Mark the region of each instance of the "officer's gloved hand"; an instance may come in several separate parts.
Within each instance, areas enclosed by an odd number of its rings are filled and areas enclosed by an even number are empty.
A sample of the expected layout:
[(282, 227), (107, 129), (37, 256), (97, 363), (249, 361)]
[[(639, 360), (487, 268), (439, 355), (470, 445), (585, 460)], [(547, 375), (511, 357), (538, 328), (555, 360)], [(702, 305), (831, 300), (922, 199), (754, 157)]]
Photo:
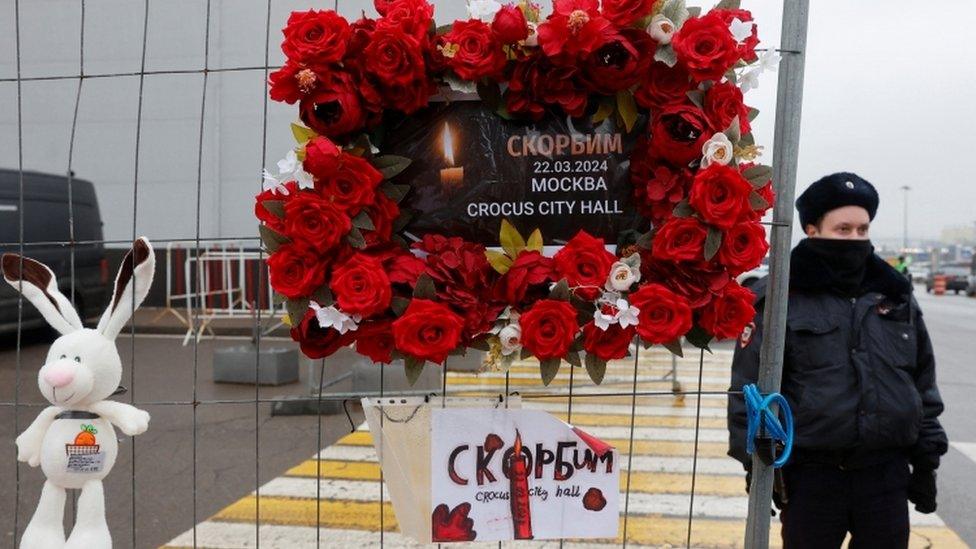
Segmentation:
[(936, 482), (936, 472), (932, 470), (913, 467), (913, 469), (907, 490), (909, 500), (915, 504), (915, 508), (918, 512), (927, 514), (935, 512), (937, 507), (936, 500), (937, 491)]

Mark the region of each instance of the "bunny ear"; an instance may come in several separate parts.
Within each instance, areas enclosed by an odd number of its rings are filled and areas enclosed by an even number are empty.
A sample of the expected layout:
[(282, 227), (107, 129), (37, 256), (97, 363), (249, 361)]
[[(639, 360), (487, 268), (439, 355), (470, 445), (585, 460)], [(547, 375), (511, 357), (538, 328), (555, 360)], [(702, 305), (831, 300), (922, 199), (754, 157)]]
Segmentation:
[(34, 260), (10, 253), (2, 255), (0, 262), (5, 280), (16, 289), (37, 308), (47, 322), (61, 334), (66, 334), (83, 328), (80, 318), (71, 303), (58, 289), (55, 275), (46, 265)]
[(110, 304), (100, 319), (96, 329), (109, 339), (113, 339), (117, 336), (147, 295), (152, 282), (155, 268), (155, 256), (151, 245), (145, 237), (141, 237), (134, 241), (132, 246), (123, 259), (115, 281), (113, 294)]

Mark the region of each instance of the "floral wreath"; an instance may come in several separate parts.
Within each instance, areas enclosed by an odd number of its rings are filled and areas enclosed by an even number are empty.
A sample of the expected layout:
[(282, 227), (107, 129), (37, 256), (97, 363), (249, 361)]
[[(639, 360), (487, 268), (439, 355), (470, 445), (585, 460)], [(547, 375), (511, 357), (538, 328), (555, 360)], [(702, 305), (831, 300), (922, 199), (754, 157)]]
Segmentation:
[[(323, 358), (348, 345), (377, 363), (404, 359), (407, 376), (413, 383), (427, 361), (439, 363), (470, 348), (487, 351), (486, 365), (507, 368), (515, 358), (537, 357), (545, 384), (554, 378), (563, 360), (585, 368), (595, 383), (602, 381), (607, 361), (626, 357), (636, 336), (646, 347), (657, 343), (680, 355), (680, 337), (703, 349), (711, 340), (737, 337), (754, 316), (754, 295), (734, 277), (758, 266), (768, 250), (761, 218), (774, 200), (769, 167), (753, 163), (762, 150), (754, 143), (750, 123), (758, 112), (744, 105), (743, 92), (755, 87), (761, 71), (775, 68), (776, 53), (756, 54), (757, 30), (750, 12), (727, 0), (705, 13), (676, 0), (554, 0), (553, 13), (541, 20), (539, 6), (524, 1), (503, 6), (492, 0), (471, 0), (472, 18), (435, 28), (432, 7), (426, 0), (374, 0), (380, 18), (349, 22), (333, 10), (293, 12), (283, 30), (286, 64), (269, 77), (271, 99), (298, 105), (301, 124), (291, 125), (299, 146), (278, 163), (278, 174), (265, 173), (265, 186), (255, 205), (273, 289), (286, 303), (291, 334), (309, 358)], [(539, 120), (547, 111), (600, 121), (612, 116), (630, 132), (643, 112), (648, 117), (631, 157), (630, 176), (637, 209), (647, 218), (649, 231), (608, 251), (604, 241), (581, 231), (549, 258), (539, 229), (524, 237), (506, 220), (500, 222), (500, 252), (457, 237), (428, 234), (410, 245), (396, 233), (406, 224), (398, 206), (411, 187), (394, 182), (411, 160), (378, 152), (378, 132), (387, 114), (409, 115), (421, 109), (444, 86), (476, 90), (484, 103), (504, 117)]]

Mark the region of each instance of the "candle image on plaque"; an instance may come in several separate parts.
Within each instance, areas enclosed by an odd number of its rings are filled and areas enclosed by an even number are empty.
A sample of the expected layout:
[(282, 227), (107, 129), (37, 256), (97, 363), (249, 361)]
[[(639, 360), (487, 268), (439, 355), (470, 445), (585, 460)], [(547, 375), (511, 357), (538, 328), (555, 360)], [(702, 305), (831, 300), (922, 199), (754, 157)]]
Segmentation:
[(531, 520), (530, 499), (528, 485), (528, 458), (522, 454), (522, 443), (520, 434), (516, 429), (516, 436), (509, 465), (510, 499), (514, 532), (514, 539), (533, 539)]
[(463, 177), (464, 171), (463, 167), (455, 166), (453, 139), (449, 125), (445, 122), (441, 138), (445, 159), (448, 166), (440, 170), (440, 179), (442, 184), (447, 187), (459, 187), (463, 181)]

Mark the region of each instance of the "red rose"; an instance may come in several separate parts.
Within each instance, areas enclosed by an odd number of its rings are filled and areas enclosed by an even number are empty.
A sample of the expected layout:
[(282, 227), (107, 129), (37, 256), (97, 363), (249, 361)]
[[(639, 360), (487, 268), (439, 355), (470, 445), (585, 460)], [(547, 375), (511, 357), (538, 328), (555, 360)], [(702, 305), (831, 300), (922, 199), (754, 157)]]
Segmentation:
[(728, 229), (744, 215), (750, 212), (749, 196), (752, 191), (752, 186), (734, 167), (713, 164), (701, 170), (696, 174), (689, 194), (689, 203), (702, 217), (707, 222), (721, 229)]
[(423, 76), (425, 68), (419, 44), (416, 39), (406, 33), (400, 28), (396, 26), (380, 26), (372, 34), (370, 41), (363, 51), (363, 66), (366, 72), (374, 77), (382, 86), (402, 86), (407, 85), (417, 78)]
[(363, 317), (370, 317), (383, 312), (389, 307), (392, 295), (391, 284), (380, 260), (360, 252), (356, 252), (349, 258), (334, 268), (330, 287), (335, 296), (339, 309), (348, 314), (357, 314)]
[(350, 27), (352, 36), (347, 47), (346, 60), (348, 62), (361, 59), (363, 50), (369, 45), (373, 32), (376, 28), (376, 20), (364, 17), (352, 23)]
[(561, 249), (553, 256), (553, 262), (559, 276), (566, 279), (571, 287), (584, 286), (574, 290), (575, 294), (586, 300), (594, 300), (602, 293), (602, 289), (609, 275), (611, 265), (616, 261), (616, 257), (605, 248), (603, 239), (593, 237), (585, 231), (581, 230)]
[(676, 262), (655, 260), (648, 251), (642, 251), (641, 269), (644, 280), (660, 283), (688, 300), (689, 305), (694, 309), (698, 309), (711, 301), (714, 296), (719, 294), (730, 281), (730, 277), (726, 269), (720, 265), (709, 262)]
[(756, 222), (743, 222), (734, 225), (724, 233), (722, 244), (717, 255), (718, 262), (726, 267), (732, 276), (736, 276), (758, 266), (769, 250), (764, 227)]
[(673, 292), (661, 284), (651, 283), (640, 286), (637, 291), (630, 294), (629, 299), (631, 306), (639, 308), (637, 332), (644, 341), (651, 344), (669, 343), (676, 340), (690, 330), (692, 323), (692, 311), (687, 299)]
[(552, 259), (544, 256), (540, 252), (527, 250), (520, 252), (509, 269), (496, 283), (494, 294), (495, 298), (519, 309), (523, 304), (530, 303), (547, 295), (549, 283), (554, 280), (555, 274)]
[(326, 11), (309, 10), (308, 12), (292, 12), (283, 31), (285, 38), (281, 48), (289, 59), (305, 65), (340, 62), (345, 53), (350, 34), (348, 22), (334, 11), (330, 10)]
[(563, 358), (568, 352), (576, 336), (578, 330), (576, 310), (569, 302), (549, 299), (543, 299), (538, 301), (520, 317), (519, 322), (522, 329), (521, 344), (540, 360)]
[(602, 330), (591, 321), (582, 328), (583, 338), (583, 349), (588, 353), (596, 356), (602, 360), (607, 361), (626, 357), (635, 333), (635, 326), (621, 328), (619, 324), (611, 324), (607, 330)]
[(305, 157), (303, 161), (303, 168), (312, 175), (318, 178), (325, 178), (331, 176), (338, 166), (340, 157), (340, 149), (331, 141), (325, 137), (318, 136), (310, 140), (305, 147)]
[(707, 235), (707, 229), (700, 221), (693, 217), (673, 217), (664, 223), (654, 236), (652, 247), (652, 254), (655, 259), (675, 261), (687, 261), (702, 260), (704, 245)]
[(687, 99), (687, 92), (695, 88), (685, 68), (679, 65), (671, 67), (660, 61), (654, 61), (650, 66), (645, 77), (634, 93), (635, 100), (642, 107), (652, 109), (665, 105), (686, 103)]
[[(767, 211), (772, 208), (775, 202), (775, 192), (772, 185), (772, 180), (770, 179), (763, 185), (754, 191), (765, 200), (767, 206), (760, 206), (754, 209), (745, 216), (750, 220), (755, 221), (760, 221)], [(741, 174), (754, 166), (754, 163), (740, 163), (738, 167)]]
[(387, 105), (406, 114), (410, 114), (428, 105), (429, 96), (436, 92), (436, 88), (429, 80), (423, 79), (416, 79), (405, 85), (396, 85), (385, 87), (383, 91), (384, 100)]
[(709, 127), (707, 120), (701, 110), (692, 104), (664, 105), (657, 113), (653, 119), (651, 127), (652, 140), (651, 147), (654, 154), (676, 165), (684, 166), (702, 156), (702, 146), (711, 135), (706, 131)]
[(458, 346), (463, 328), (463, 319), (443, 304), (428, 300), (415, 298), (411, 301), (403, 315), (393, 322), (393, 333), (397, 349), (409, 356), (442, 364), (450, 352)]
[(699, 321), (700, 326), (718, 339), (726, 339), (738, 337), (746, 325), (753, 320), (755, 313), (754, 304), (755, 296), (752, 291), (732, 282), (726, 286), (723, 294), (712, 300), (702, 311)]
[(313, 310), (309, 308), (299, 323), (290, 330), (291, 339), (299, 343), (301, 351), (309, 358), (314, 359), (325, 358), (333, 354), (340, 348), (350, 343), (353, 332), (342, 334), (332, 328), (325, 329), (321, 328)]
[(268, 257), (267, 261), (271, 286), (278, 293), (290, 299), (296, 299), (309, 296), (324, 283), (325, 275), (324, 263), (315, 250), (308, 246), (298, 242), (284, 244)]
[(336, 207), (346, 212), (350, 216), (355, 216), (365, 206), (372, 205), (376, 201), (377, 189), (383, 179), (383, 175), (365, 159), (348, 153), (342, 153), (339, 158), (339, 162), (335, 170), (327, 174), (324, 178), (316, 180), (316, 188), (324, 198), (331, 200)]
[(332, 138), (338, 138), (362, 129), (367, 121), (362, 101), (357, 89), (357, 84), (349, 73), (333, 72), (326, 77), (318, 90), (313, 94), (303, 97), (300, 103), (300, 116), (302, 121), (317, 133)]
[(744, 103), (743, 95), (739, 87), (730, 82), (715, 83), (705, 94), (703, 109), (706, 116), (715, 132), (722, 132), (728, 128), (734, 118), (738, 115), (740, 132), (744, 135), (752, 131), (748, 116), (749, 110)]
[(412, 288), (416, 283), (417, 278), (424, 273), (426, 266), (424, 260), (392, 243), (370, 251), (381, 261), (391, 283), (407, 285)]
[(373, 0), (375, 9), (381, 16), (386, 14), (390, 7), (394, 2), (396, 0)]
[(502, 44), (513, 44), (518, 42), (527, 38), (529, 34), (529, 30), (525, 16), (522, 10), (516, 5), (509, 4), (501, 8), (495, 15), (491, 27), (497, 38)]
[(372, 246), (389, 240), (392, 236), (393, 224), (400, 214), (399, 208), (396, 202), (381, 192), (375, 194), (375, 202), (364, 209), (374, 226), (374, 230), (363, 230), (362, 232), (368, 246)]
[(392, 353), (395, 345), (392, 330), (392, 323), (389, 319), (360, 323), (356, 331), (347, 333), (354, 336), (356, 352), (371, 359), (374, 363), (383, 363), (388, 364), (392, 362)]
[(577, 55), (588, 55), (618, 35), (612, 23), (598, 12), (596, 0), (557, 0), (554, 4), (555, 12), (537, 28), (538, 42), (547, 57), (560, 59), (562, 64), (574, 64)]
[(316, 91), (322, 80), (314, 70), (303, 66), (289, 59), (282, 68), (269, 75), (269, 95), (272, 100), (292, 104), (300, 100), (305, 96)]
[[(759, 42), (757, 26), (753, 24), (751, 35), (738, 45), (738, 54), (740, 58), (748, 62), (756, 61), (757, 57), (755, 49)], [(750, 11), (742, 9), (718, 9), (712, 11), (724, 21), (727, 26), (731, 25), (733, 19), (737, 18), (743, 22), (749, 22), (753, 21), (753, 17)]]
[(454, 22), (450, 30), (441, 37), (440, 51), (446, 59), (447, 66), (452, 69), (462, 80), (476, 81), (484, 77), (493, 77), (498, 75), (504, 67), (506, 58), (500, 43), (494, 37), (490, 26), (479, 20), (459, 21)]
[(303, 242), (318, 252), (325, 252), (334, 248), (351, 228), (351, 221), (347, 215), (329, 200), (323, 198), (316, 193), (303, 191), (298, 193), (284, 204), (285, 217), (284, 226), (286, 235), (293, 240)]
[(583, 79), (592, 91), (605, 95), (613, 95), (618, 91), (630, 88), (637, 83), (646, 72), (654, 51), (655, 44), (645, 31), (636, 29), (622, 29), (619, 36), (595, 50), (585, 58), (583, 65)]
[(687, 68), (692, 77), (699, 81), (712, 80), (718, 82), (739, 58), (738, 46), (730, 31), (727, 23), (717, 14), (710, 12), (702, 17), (690, 17), (674, 35), (671, 43), (679, 62)]
[(377, 28), (388, 26), (395, 26), (401, 29), (407, 34), (424, 43), (430, 30), (433, 17), (434, 7), (425, 0), (394, 0), (388, 4), (387, 9), (382, 13), (383, 17), (377, 21)]
[(263, 203), (269, 200), (286, 202), (297, 194), (298, 190), (297, 183), (293, 181), (288, 181), (284, 185), (287, 195), (281, 193), (275, 189), (264, 190), (255, 197), (255, 214), (258, 219), (270, 228), (280, 233), (285, 232), (283, 219), (266, 209)]
[(655, 0), (602, 0), (602, 12), (605, 17), (619, 27), (626, 27), (631, 25), (651, 12), (655, 4)]
[(631, 160), (630, 178), (634, 188), (635, 202), (639, 212), (650, 219), (654, 225), (658, 226), (671, 217), (674, 206), (684, 198), (690, 185), (692, 178), (690, 170), (686, 168), (675, 168), (648, 154), (646, 140), (642, 138), (635, 147)]
[(509, 81), (509, 88), (505, 95), (507, 109), (512, 113), (529, 117), (538, 120), (543, 116), (547, 105), (557, 105), (568, 115), (574, 117), (582, 116), (587, 104), (587, 91), (577, 84), (575, 78), (579, 71), (575, 66), (555, 66), (543, 55), (533, 55), (516, 62), (512, 77)]

